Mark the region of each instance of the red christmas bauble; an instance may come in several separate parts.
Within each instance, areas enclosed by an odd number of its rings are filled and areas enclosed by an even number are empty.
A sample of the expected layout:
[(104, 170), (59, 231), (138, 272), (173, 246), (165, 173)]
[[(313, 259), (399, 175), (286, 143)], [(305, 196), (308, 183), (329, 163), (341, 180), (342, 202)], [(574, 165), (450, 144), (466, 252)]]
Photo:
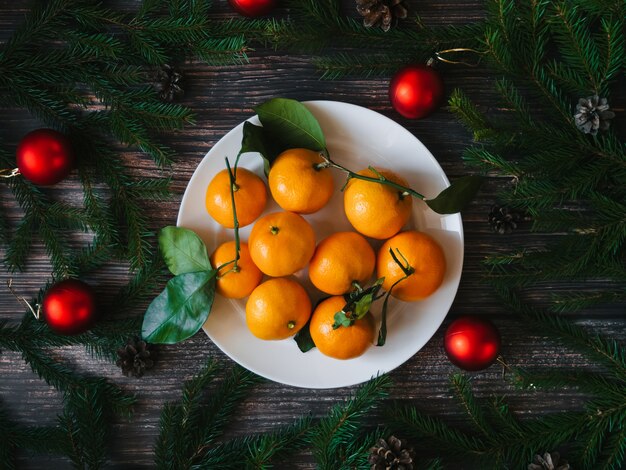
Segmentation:
[(37, 185), (49, 185), (56, 184), (67, 176), (74, 167), (74, 155), (69, 139), (64, 135), (52, 129), (39, 129), (29, 133), (23, 137), (17, 148), (16, 155), (17, 166), (21, 174), (27, 179)]
[(266, 15), (272, 10), (273, 10), (276, 4), (276, 0), (229, 0), (230, 5), (240, 14), (249, 17), (258, 17)]
[(468, 316), (457, 319), (450, 324), (445, 333), (444, 348), (451, 362), (461, 368), (468, 371), (475, 371), (484, 369), (495, 361), (499, 353), (501, 343), (500, 334), (494, 325), (488, 320), (479, 317)]
[(89, 285), (79, 280), (69, 279), (54, 284), (46, 293), (42, 302), (42, 316), (51, 329), (60, 334), (67, 335), (79, 334), (89, 329), (96, 319), (96, 305), (94, 293)]
[(430, 66), (421, 64), (415, 64), (406, 66), (397, 72), (392, 79), (389, 90), (389, 97), (393, 108), (403, 116), (408, 118), (417, 119), (424, 118), (433, 112), (439, 105), (443, 97), (444, 91), (444, 84), (439, 72)]

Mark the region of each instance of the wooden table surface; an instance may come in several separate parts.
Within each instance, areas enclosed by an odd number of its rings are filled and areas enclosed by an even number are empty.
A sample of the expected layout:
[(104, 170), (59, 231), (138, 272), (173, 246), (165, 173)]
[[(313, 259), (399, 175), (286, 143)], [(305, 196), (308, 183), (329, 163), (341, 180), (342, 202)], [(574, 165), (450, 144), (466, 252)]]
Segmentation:
[[(195, 168), (206, 153), (226, 132), (253, 114), (252, 107), (275, 96), (307, 100), (331, 100), (344, 101), (369, 108), (392, 118), (419, 138), (434, 155), (450, 179), (469, 173), (461, 159), (461, 151), (471, 143), (471, 136), (444, 107), (425, 120), (415, 121), (404, 119), (391, 109), (387, 96), (389, 77), (323, 81), (307, 56), (259, 48), (250, 54), (250, 63), (240, 66), (210, 67), (198, 62), (185, 65), (186, 93), (182, 103), (194, 109), (198, 124), (174, 135), (163, 135), (163, 141), (173, 146), (178, 153), (170, 201), (146, 207), (154, 230), (175, 223), (182, 194)], [(493, 234), (486, 219), (498, 188), (508, 181), (491, 177), (476, 201), (463, 214), (465, 253), (463, 274), (456, 299), (444, 324), (424, 348), (390, 374), (395, 383), (390, 398), (413, 403), (436, 415), (456, 422), (463, 414), (447, 389), (448, 376), (458, 370), (447, 360), (442, 347), (443, 331), (452, 319), (462, 314), (478, 314), (494, 320), (503, 338), (502, 354), (510, 364), (525, 366), (588, 365), (584, 357), (563, 348), (551, 338), (537, 334), (498, 303), (497, 298), (482, 279), (481, 261), (488, 255), (509, 250), (519, 244), (541, 244), (545, 236), (532, 233), (525, 226), (508, 236)], [(226, 367), (232, 362), (201, 332), (185, 343), (161, 348), (158, 364), (141, 379), (124, 377), (116, 366), (93, 358), (80, 347), (59, 348), (53, 354), (79, 371), (106, 376), (129, 392), (136, 393), (139, 400), (133, 420), (116, 422), (110, 453), (110, 468), (139, 468), (152, 466), (152, 446), (157, 434), (160, 409), (166, 401), (178, 399), (182, 381), (194, 374), (207, 358), (213, 357)], [(240, 436), (252, 432), (269, 431), (307, 412), (319, 417), (340, 400), (348, 397), (354, 388), (312, 390), (290, 387), (269, 381), (257, 386), (227, 430), (227, 436)], [(60, 394), (37, 378), (17, 353), (2, 351), (0, 358), (0, 396), (13, 418), (23, 424), (53, 424), (62, 407)], [(474, 387), (479, 397), (506, 394), (513, 410), (524, 416), (579, 408), (585, 396), (573, 390), (531, 393), (515, 391), (503, 377), (500, 366), (494, 365), (484, 371), (472, 374)], [(410, 3), (428, 25), (463, 23), (483, 16), (481, 0), (423, 0)], [(448, 65), (442, 69), (448, 91), (459, 86), (484, 109), (495, 106), (492, 75), (484, 69)], [(0, 287), (12, 276), (16, 287), (27, 298), (35, 294), (51, 274), (42, 246), (36, 246), (26, 270), (12, 275), (0, 269)], [(623, 306), (615, 305), (582, 313), (578, 320), (598, 332), (622, 340), (626, 339)], [(26, 110), (0, 108), (0, 139), (13, 146), (26, 131), (42, 126)], [(30, 3), (0, 0), (0, 40), (5, 40), (22, 19)], [(112, 265), (96, 274), (97, 283), (108, 290), (126, 283), (127, 267)], [(0, 318), (19, 321), (24, 310), (7, 291), (0, 291)], [(68, 460), (21, 455), (21, 468), (70, 468)], [(139, 174), (155, 174), (151, 161), (137, 152), (119, 149), (126, 154), (128, 165)], [(80, 185), (71, 177), (54, 188), (55, 198), (80, 197)], [(311, 457), (303, 453), (281, 468), (313, 468)], [(16, 208), (8, 190), (0, 188), (0, 204)], [(215, 1), (217, 15), (231, 15), (225, 1)], [(537, 292), (538, 299), (552, 288), (545, 284)], [(10, 211), (16, 221), (20, 216), (18, 209)]]

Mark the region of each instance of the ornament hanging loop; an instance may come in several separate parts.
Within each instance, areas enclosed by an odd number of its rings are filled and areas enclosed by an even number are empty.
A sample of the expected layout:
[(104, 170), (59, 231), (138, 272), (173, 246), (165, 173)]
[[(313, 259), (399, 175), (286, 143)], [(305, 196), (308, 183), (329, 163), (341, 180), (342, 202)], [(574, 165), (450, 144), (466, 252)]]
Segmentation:
[(18, 295), (15, 291), (12, 285), (13, 281), (11, 277), (7, 282), (7, 286), (12, 295), (15, 297), (17, 301), (25, 305), (32, 313), (36, 320), (40, 320), (40, 315), (41, 305), (36, 303), (34, 308), (24, 297)]
[(471, 67), (478, 67), (480, 64), (480, 57), (476, 63), (471, 63), (463, 61), (456, 61), (448, 59), (441, 55), (458, 52), (470, 52), (481, 55), (484, 55), (488, 53), (487, 51), (480, 51), (470, 48), (452, 48), (435, 52), (434, 55), (436, 59), (442, 62), (450, 64), (456, 64), (465, 65)]
[(14, 168), (12, 169), (0, 169), (0, 177), (3, 178), (11, 178), (17, 176), (21, 174), (19, 170), (19, 168)]

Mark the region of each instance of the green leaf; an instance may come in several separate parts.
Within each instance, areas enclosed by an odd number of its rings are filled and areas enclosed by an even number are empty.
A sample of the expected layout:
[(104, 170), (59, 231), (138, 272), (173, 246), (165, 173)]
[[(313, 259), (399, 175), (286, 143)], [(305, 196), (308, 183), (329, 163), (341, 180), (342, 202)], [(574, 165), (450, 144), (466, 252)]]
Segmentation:
[(342, 326), (344, 327), (348, 327), (352, 325), (354, 323), (354, 319), (351, 318), (347, 316), (346, 312), (342, 310), (343, 311), (336, 312), (334, 316), (334, 322), (332, 326), (334, 330)]
[(372, 286), (367, 289), (363, 291), (362, 295), (357, 299), (351, 307), (353, 310), (355, 319), (361, 319), (367, 314), (370, 309), (373, 302), (378, 298), (377, 295), (382, 286), (382, 284), (384, 281), (384, 277), (378, 279)]
[(267, 141), (266, 135), (263, 127), (254, 125), (246, 120), (243, 127), (243, 134), (241, 148), (239, 154), (255, 152), (259, 153), (262, 157), (264, 161), (264, 171), (266, 176), (268, 175), (271, 164), (278, 154)]
[(315, 344), (312, 339), (310, 332), (310, 319), (305, 326), (294, 336), (294, 340), (295, 340), (299, 348), (303, 353), (307, 352), (312, 349), (315, 348)]
[(483, 182), (484, 178), (480, 176), (473, 175), (460, 178), (456, 180), (447, 188), (440, 193), (436, 198), (424, 201), (434, 211), (440, 214), (450, 214), (459, 212), (464, 209), (469, 202), (475, 197)]
[(326, 149), (326, 141), (318, 121), (306, 107), (296, 100), (281, 98), (274, 98), (260, 105), (255, 108), (269, 141), (274, 143), (282, 150), (293, 148), (305, 148), (315, 151), (321, 151)]
[(172, 274), (177, 275), (187, 273), (206, 271), (211, 271), (212, 269), (204, 242), (192, 230), (180, 227), (169, 226), (162, 229), (159, 234), (159, 245), (164, 260)]
[(192, 336), (202, 327), (210, 312), (214, 298), (217, 271), (211, 270), (200, 272), (179, 274), (168, 282), (163, 292), (153, 300), (145, 313), (142, 328), (142, 335), (143, 339), (152, 343), (173, 344), (184, 340)]

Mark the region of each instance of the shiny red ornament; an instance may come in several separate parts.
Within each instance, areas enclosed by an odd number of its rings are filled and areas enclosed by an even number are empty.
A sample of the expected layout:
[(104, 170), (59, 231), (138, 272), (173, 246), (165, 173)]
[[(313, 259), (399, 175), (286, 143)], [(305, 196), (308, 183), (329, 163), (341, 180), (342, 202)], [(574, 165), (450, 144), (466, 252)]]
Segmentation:
[(462, 369), (469, 371), (475, 371), (485, 369), (495, 361), (499, 353), (501, 342), (500, 334), (494, 325), (488, 319), (470, 316), (455, 319), (446, 330), (444, 341), (444, 348), (451, 362)]
[(413, 64), (405, 67), (398, 71), (391, 80), (389, 91), (389, 98), (394, 109), (403, 116), (412, 119), (418, 119), (423, 118), (431, 114), (439, 106), (444, 94), (444, 84), (439, 72), (429, 65), (419, 64)]
[(97, 312), (94, 292), (89, 285), (79, 280), (69, 279), (57, 283), (47, 290), (42, 302), (42, 316), (51, 329), (60, 334), (71, 335), (83, 333), (90, 328), (96, 319)]
[(64, 135), (52, 129), (39, 129), (29, 133), (23, 137), (18, 146), (16, 153), (17, 166), (21, 174), (32, 183), (39, 185), (50, 185), (55, 184), (64, 179), (71, 171), (74, 165), (74, 155), (69, 139)]
[(266, 15), (273, 10), (277, 2), (276, 0), (229, 0), (230, 5), (240, 14), (249, 17), (258, 17)]

